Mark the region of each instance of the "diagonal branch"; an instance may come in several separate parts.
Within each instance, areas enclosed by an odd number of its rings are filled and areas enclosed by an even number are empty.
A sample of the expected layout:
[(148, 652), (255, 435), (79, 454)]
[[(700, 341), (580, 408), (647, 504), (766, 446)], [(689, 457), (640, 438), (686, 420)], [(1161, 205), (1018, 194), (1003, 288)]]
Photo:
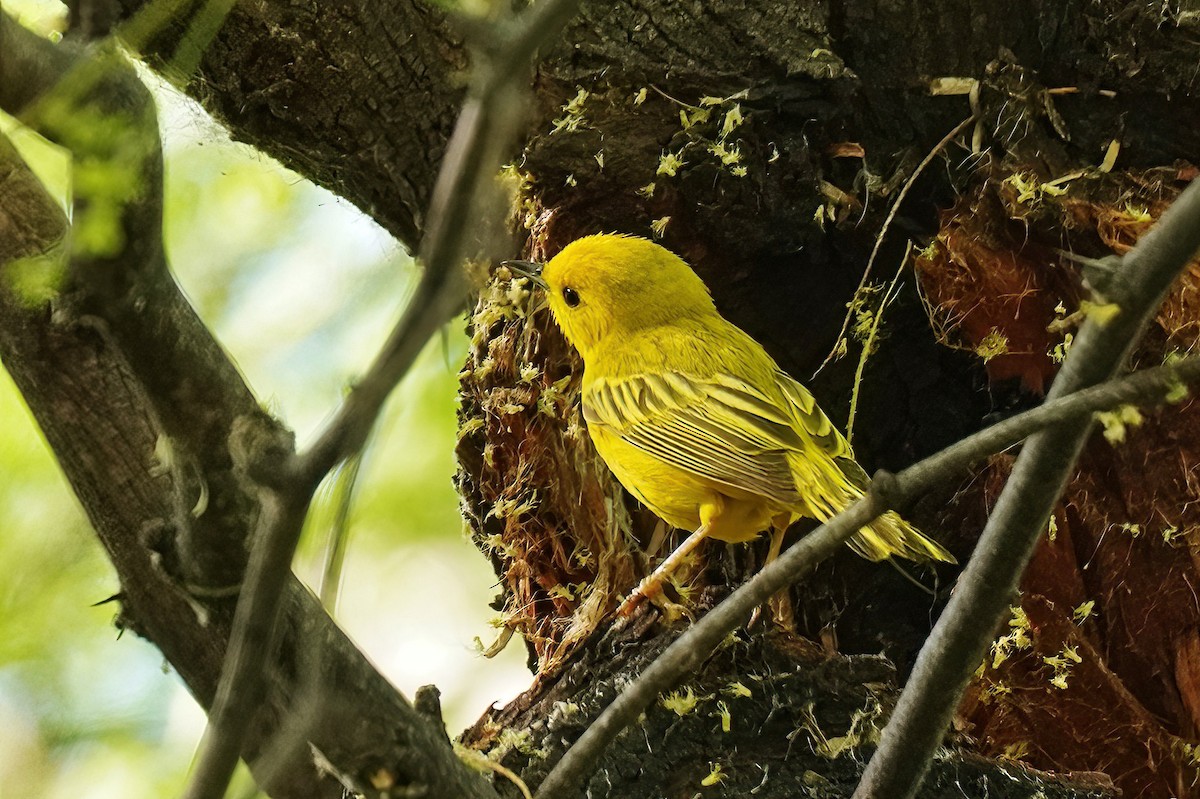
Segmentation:
[(809, 574), (819, 563), (832, 555), (856, 532), (890, 507), (902, 506), (932, 488), (956, 476), (974, 462), (1012, 446), (1037, 431), (1054, 428), (1080, 420), (1089, 425), (1094, 412), (1122, 405), (1163, 402), (1180, 384), (1200, 380), (1200, 356), (1192, 356), (1161, 367), (1150, 369), (1057, 399), (985, 429), (892, 476), (877, 475), (867, 496), (801, 539), (692, 626), (672, 644), (600, 714), (543, 781), (537, 793), (538, 799), (553, 799), (570, 794), (591, 771), (608, 743), (639, 717), (661, 692), (669, 689), (707, 658), (730, 633), (746, 623), (752, 612), (775, 593)]
[[(460, 265), (468, 252), (469, 239), (465, 232), (483, 207), (489, 187), (519, 129), (529, 77), (526, 66), (538, 47), (567, 23), (579, 0), (545, 0), (519, 16), (510, 34), (478, 68), (450, 144), (431, 202), (429, 226), (420, 253), (425, 269), (409, 305), (369, 369), (310, 450), (297, 456), (278, 452), (283, 443), (270, 430), (251, 422), (242, 428), (249, 436), (235, 445), (249, 453), (245, 468), (250, 477), (263, 485), (268, 512), (262, 516), (236, 612), (227, 660), (186, 799), (220, 799), (229, 783), (263, 685), (262, 666), (276, 639), (277, 597), (287, 577), (309, 503), (320, 481), (341, 461), (360, 452), (390, 392), (397, 385), (432, 335), (463, 307), (467, 285)], [(464, 796), (491, 796), (492, 790), (477, 778)]]
[[(854, 796), (858, 799), (905, 799), (916, 794), (974, 670), (983, 658), (1002, 620), (1054, 505), (1062, 493), (1093, 423), (1089, 416), (1071, 418), (1034, 436), (1024, 447), (957, 588), (918, 657), (913, 672)], [(1153, 229), (1122, 260), (1122, 266), (1097, 289), (1106, 300), (1116, 304), (1120, 312), (1106, 323), (1090, 318), (1083, 327), (1047, 397), (1051, 402), (1119, 373), (1175, 278), (1200, 251), (1200, 181), (1194, 181), (1177, 199)]]
[[(102, 325), (105, 334), (113, 337), (146, 388), (186, 480), (181, 489), (185, 510), (204, 507), (175, 529), (180, 557), (169, 568), (198, 595), (219, 595), (238, 583), (245, 564), (245, 519), (252, 516), (257, 502), (233, 470), (226, 443), (233, 418), (258, 411), (257, 401), (226, 354), (183, 295), (169, 271), (162, 243), (162, 159), (153, 99), (132, 68), (109, 41), (84, 49), (65, 42), (56, 46), (25, 30), (5, 14), (0, 19), (0, 106), (71, 151), (75, 159), (74, 219), (69, 237), (69, 282), (59, 312)], [(119, 179), (97, 179), (102, 174), (119, 175)]]
[(559, 32), (574, 13), (579, 0), (543, 0), (521, 16), (505, 42), (491, 47), (495, 55), (484, 59), (461, 113), (431, 200), (428, 229), (418, 255), (426, 268), (407, 310), (377, 358), (314, 445), (303, 457), (300, 470), (308, 480), (320, 480), (341, 460), (360, 450), (385, 400), (433, 333), (461, 308), (466, 296), (460, 265), (467, 254), (470, 227), (490, 181), (508, 153), (524, 115), (528, 63), (540, 46)]
[[(0, 105), (73, 148), (78, 164), (120, 167), (127, 195), (83, 197), (94, 211), (107, 201), (110, 221), (96, 248), (78, 228), (70, 232), (57, 208), (11, 150), (0, 151), (6, 190), (0, 193), (0, 228), (39, 234), (20, 252), (0, 253), (0, 354), (33, 411), (115, 565), (122, 587), (122, 624), (155, 642), (201, 704), (211, 707), (230, 633), (232, 604), (210, 589), (237, 584), (245, 561), (247, 528), (260, 513), (259, 491), (241, 472), (264, 457), (244, 450), (235, 464), (229, 441), (231, 429), (265, 432), (269, 443), (287, 435), (262, 414), (236, 369), (192, 310), (168, 272), (161, 244), (161, 164), (152, 105), (129, 65), (106, 43), (87, 51), (65, 44), (52, 46), (0, 13)], [(489, 796), (486, 784), (457, 761), (440, 726), (423, 717), (373, 668), (285, 567), (271, 596), (279, 612), (279, 645), (262, 651), (259, 701), (250, 708), (240, 749), (263, 788), (278, 797), (338, 796), (342, 789), (315, 769), (310, 744), (345, 784), (366, 795), (379, 795), (384, 785), (420, 785), (437, 795)], [(56, 260), (27, 261), (69, 237), (72, 249), (67, 290), (28, 301), (7, 291), (12, 270), (38, 268), (53, 277)], [(169, 444), (176, 454), (176, 468), (157, 470), (153, 454)], [(73, 138), (72, 113), (82, 114), (83, 133), (111, 130), (115, 135)], [(295, 507), (266, 503), (267, 516)], [(43, 231), (37, 220), (58, 220)], [(276, 445), (275, 460), (287, 464)]]
[[(62, 267), (61, 243), (67, 232), (67, 219), (4, 138), (0, 136), (0, 359), (23, 395), (111, 559), (120, 582), (121, 609), (116, 624), (154, 641), (202, 706), (210, 704), (229, 627), (221, 605), (207, 605), (202, 616), (197, 605), (162, 566), (163, 536), (170, 521), (187, 516), (180, 506), (176, 471), (154, 468), (153, 455), (164, 428), (142, 381), (103, 324), (74, 320), (69, 313), (51, 314), (48, 300), (54, 289), (44, 281)], [(367, 724), (376, 728), (373, 737), (396, 725), (394, 707), (400, 697), (323, 615), (315, 612), (297, 580), (288, 585), (288, 648), (297, 649), (295, 634), (300, 629), (324, 642), (331, 667), (356, 676), (363, 695), (353, 703), (378, 716)], [(278, 729), (281, 698), (293, 692), (284, 673), (272, 664), (272, 688), (258, 715), (256, 735), (246, 742), (245, 756), (257, 773), (258, 754)], [(288, 771), (264, 782), (279, 799), (327, 796), (308, 752), (287, 761)], [(332, 762), (347, 764), (339, 742), (355, 730), (330, 719), (313, 743), (329, 751)], [(33, 293), (20, 290), (28, 279), (43, 290)], [(333, 689), (322, 674), (319, 687)]]

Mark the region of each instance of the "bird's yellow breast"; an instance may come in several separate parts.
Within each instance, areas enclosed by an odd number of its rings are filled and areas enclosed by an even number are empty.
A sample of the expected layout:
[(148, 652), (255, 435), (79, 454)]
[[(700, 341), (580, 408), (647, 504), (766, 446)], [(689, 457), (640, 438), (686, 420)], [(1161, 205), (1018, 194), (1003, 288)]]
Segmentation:
[(752, 540), (771, 525), (771, 519), (781, 512), (764, 498), (729, 487), (715, 485), (710, 481), (668, 464), (625, 441), (602, 425), (589, 425), (588, 430), (597, 451), (621, 484), (657, 516), (673, 526), (684, 530), (697, 530), (705, 521), (710, 525), (709, 536), (726, 542), (743, 542)]

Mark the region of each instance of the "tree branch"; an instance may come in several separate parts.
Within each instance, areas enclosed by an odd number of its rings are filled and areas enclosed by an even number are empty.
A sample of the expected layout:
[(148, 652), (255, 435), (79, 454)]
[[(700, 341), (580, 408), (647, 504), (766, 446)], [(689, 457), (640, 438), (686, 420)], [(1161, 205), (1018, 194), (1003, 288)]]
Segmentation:
[[(110, 199), (115, 218), (108, 247), (87, 247), (79, 230), (74, 231), (67, 290), (50, 298), (11, 295), (13, 270), (30, 268), (24, 258), (48, 251), (68, 235), (62, 215), (11, 151), (2, 152), (6, 187), (0, 194), (0, 228), (37, 233), (20, 252), (0, 251), (0, 355), (38, 420), (112, 559), (122, 584), (122, 622), (158, 645), (202, 705), (211, 706), (230, 634), (230, 602), (196, 599), (240, 580), (248, 526), (259, 514), (258, 490), (239, 473), (263, 456), (244, 452), (240, 470), (230, 454), (230, 433), (237, 420), (257, 421), (274, 437), (286, 435), (273, 420), (265, 419), (236, 370), (182, 296), (167, 269), (160, 242), (161, 175), (153, 107), (128, 65), (107, 44), (90, 51), (44, 42), (0, 13), (0, 105), (73, 148), (79, 163), (120, 167), (124, 184), (137, 189), (118, 198), (86, 195), (83, 215)], [(263, 649), (259, 701), (250, 708), (242, 751), (263, 789), (278, 797), (339, 796), (342, 789), (315, 769), (310, 742), (347, 787), (374, 797), (397, 786), (420, 786), (438, 796), (489, 796), (487, 784), (457, 761), (441, 729), (416, 713), (340, 632), (307, 591), (285, 567), (272, 594), (281, 614), (279, 646)], [(169, 441), (177, 457), (174, 469), (156, 470), (154, 454)], [(35, 262), (42, 278), (53, 277), (53, 260)], [(198, 565), (200, 551), (212, 553), (214, 560)], [(208, 505), (197, 504), (201, 486), (207, 490)], [(34, 223), (40, 219), (58, 220), (46, 230)], [(75, 138), (106, 129), (115, 135)], [(86, 115), (72, 131), (72, 113)]]
[[(1035, 435), (1024, 447), (953, 596), (920, 653), (908, 683), (854, 796), (858, 799), (906, 799), (916, 793), (974, 670), (983, 659), (1008, 607), (1054, 505), (1062, 493), (1094, 421), (1088, 415), (1068, 419)], [(1122, 260), (1121, 268), (1093, 290), (1120, 309), (1115, 318), (1102, 322), (1091, 318), (1085, 323), (1049, 393), (1050, 402), (1111, 377), (1120, 371), (1176, 276), (1200, 250), (1200, 181), (1194, 181), (1176, 200), (1153, 229)]]
[[(168, 268), (161, 240), (162, 188), (161, 152), (152, 97), (114, 46), (103, 42), (85, 50), (66, 42), (56, 46), (23, 29), (5, 15), (0, 15), (0, 76), (11, 74), (28, 78), (20, 92), (0, 92), (0, 106), (72, 152), (76, 160), (73, 233), (68, 237), (70, 282), (58, 312), (101, 321), (143, 383), (185, 476), (181, 488), (186, 511), (204, 505), (175, 531), (179, 555), (168, 567), (198, 595), (227, 595), (240, 581), (245, 565), (245, 520), (254, 516), (257, 501), (234, 471), (226, 443), (234, 418), (258, 412), (258, 404), (236, 368), (178, 288)], [(119, 172), (121, 181), (88, 181), (87, 169)], [(125, 191), (109, 191), (109, 182), (127, 186)]]
[(1017, 443), (1037, 431), (1083, 420), (1089, 425), (1093, 413), (1126, 404), (1161, 403), (1179, 384), (1200, 380), (1200, 356), (1192, 356), (1164, 366), (1147, 370), (1051, 401), (1038, 408), (1010, 418), (965, 439), (893, 476), (877, 475), (867, 495), (784, 551), (779, 558), (710, 611), (675, 641), (605, 709), (550, 772), (537, 791), (537, 799), (555, 799), (569, 795), (591, 771), (607, 744), (638, 718), (660, 693), (671, 688), (714, 651), (727, 635), (746, 623), (751, 613), (781, 589), (806, 577), (817, 565), (837, 551), (853, 534), (889, 508), (901, 507), (929, 489), (949, 479), (977, 461)]
[[(466, 282), (461, 265), (469, 250), (468, 223), (479, 215), (493, 181), (519, 129), (528, 81), (526, 66), (541, 43), (559, 31), (573, 13), (578, 0), (544, 0), (523, 13), (492, 59), (480, 62), (453, 136), (431, 202), (428, 229), (420, 250), (425, 268), (413, 298), (373, 363), (311, 449), (301, 455), (247, 463), (247, 471), (263, 484), (271, 512), (263, 515), (233, 625), (229, 655), (186, 799), (220, 799), (228, 786), (263, 683), (262, 666), (275, 638), (276, 599), (287, 575), (311, 498), (321, 480), (342, 460), (359, 453), (386, 400), (428, 341), (465, 303)], [(490, 788), (476, 778), (469, 796), (494, 795)], [(249, 444), (246, 451), (260, 454), (277, 449)], [(271, 437), (269, 430), (251, 432), (252, 438)]]
[[(948, 101), (927, 95), (929, 75), (979, 75), (1001, 45), (1050, 74), (1075, 74), (1080, 85), (1103, 85), (1117, 91), (1113, 115), (1123, 113), (1148, 91), (1185, 101), (1190, 78), (1159, 67), (1190, 45), (1185, 29), (1172, 25), (1141, 25), (1135, 53), (1124, 50), (1130, 15), (1113, 15), (1096, 6), (1039, 7), (1017, 16), (955, 0), (915, 27), (910, 16), (926, 6), (868, 3), (845, 9), (844, 20), (820, 2), (742, 4), (721, 2), (703, 15), (684, 14), (663, 0), (632, 0), (620, 3), (589, 2), (540, 67), (541, 114), (556, 113), (561, 88), (614, 85), (651, 76), (668, 93), (704, 87), (712, 91), (761, 90), (784, 80), (792, 85), (781, 105), (795, 109), (795, 92), (810, 93), (818, 69), (807, 55), (815, 48), (829, 49), (854, 72), (833, 76), (844, 90), (853, 83), (887, 90), (890, 102), (873, 106), (868, 124), (917, 126), (911, 141), (935, 141), (954, 120), (928, 112)], [(438, 167), (460, 106), (468, 53), (443, 6), (421, 0), (386, 3), (349, 0), (338, 3), (239, 3), (201, 64), (199, 77), (186, 88), (238, 137), (355, 204), (411, 248), (419, 242)], [(1130, 113), (1124, 127), (1143, 147), (1170, 147), (1170, 152), (1146, 154), (1146, 163), (1166, 163), (1195, 151), (1197, 135), (1182, 112), (1169, 117)], [(162, 70), (177, 49), (187, 23), (181, 20), (147, 41), (143, 52), (151, 67)], [(880, 46), (879, 33), (887, 23), (913, 30), (903, 47)], [(148, 0), (117, 0), (127, 18), (146, 6)], [(1148, 65), (1135, 75), (1119, 68), (1123, 58), (1138, 58)], [(1114, 58), (1070, 62), (1073, 53), (1110, 52)], [(946, 47), (946, 33), (971, 18), (978, 20)], [(1055, 31), (1055, 48), (1044, 47), (1045, 31)], [(744, 244), (745, 230), (735, 225), (732, 232)]]
[[(431, 193), (463, 94), (462, 77), (469, 69), (468, 54), (444, 7), (421, 0), (404, 0), (382, 4), (361, 0), (338, 3), (236, 3), (213, 45), (201, 54), (199, 73), (183, 83), (238, 138), (282, 161), (285, 165), (355, 204), (406, 245), (413, 248), (422, 236)], [(137, 48), (152, 68), (172, 77), (171, 62), (189, 46), (191, 18), (211, 3), (175, 3), (186, 11), (144, 37), (141, 28), (132, 29)], [(117, 0), (127, 21), (162, 0)]]
[(540, 46), (560, 31), (578, 7), (578, 0), (542, 0), (520, 17), (505, 41), (490, 46), (494, 53), (478, 70), (449, 146), (430, 206), (429, 225), (419, 255), (426, 269), (404, 316), (392, 332), (380, 354), (311, 449), (301, 458), (300, 471), (311, 480), (319, 480), (337, 463), (360, 449), (386, 398), (433, 333), (463, 306), (465, 287), (459, 266), (468, 253), (470, 220), (480, 210), (482, 197), (511, 146), (524, 117), (528, 63)]

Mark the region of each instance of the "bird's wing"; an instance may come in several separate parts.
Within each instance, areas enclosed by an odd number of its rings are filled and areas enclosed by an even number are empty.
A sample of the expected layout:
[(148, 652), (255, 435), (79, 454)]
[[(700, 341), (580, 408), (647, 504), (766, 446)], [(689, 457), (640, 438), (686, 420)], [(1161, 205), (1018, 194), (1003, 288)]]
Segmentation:
[[(593, 380), (583, 396), (584, 417), (590, 425), (604, 425), (627, 442), (673, 466), (720, 484), (770, 499), (785, 507), (795, 507), (800, 501), (788, 455), (806, 450), (833, 429), (804, 389), (796, 384), (801, 402), (807, 396), (808, 415), (818, 422), (811, 433), (796, 426), (797, 414), (754, 387), (730, 375), (720, 374), (702, 379), (675, 372)], [(789, 396), (787, 403), (797, 402)]]
[(797, 424), (811, 442), (810, 452), (814, 448), (828, 457), (845, 478), (856, 488), (864, 490), (871, 480), (855, 459), (850, 445), (840, 431), (835, 428), (818, 405), (810, 392), (781, 370), (776, 372), (776, 381), (788, 403), (789, 409)]

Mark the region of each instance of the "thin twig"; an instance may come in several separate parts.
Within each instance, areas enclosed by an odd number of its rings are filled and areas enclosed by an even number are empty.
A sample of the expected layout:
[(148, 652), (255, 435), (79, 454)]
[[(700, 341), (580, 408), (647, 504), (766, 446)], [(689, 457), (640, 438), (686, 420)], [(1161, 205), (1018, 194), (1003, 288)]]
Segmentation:
[[(518, 67), (529, 62), (540, 43), (553, 36), (574, 12), (578, 0), (545, 0), (519, 15), (507, 39), (480, 66), (449, 143), (430, 206), (429, 223), (419, 252), (425, 268), (412, 299), (366, 374), (346, 398), (334, 418), (310, 449), (289, 460), (283, 474), (268, 475), (271, 513), (263, 513), (235, 617), (228, 653), (202, 747), (185, 799), (220, 799), (230, 781), (264, 681), (262, 665), (274, 647), (279, 588), (290, 571), (290, 563), (309, 503), (321, 479), (342, 460), (360, 451), (386, 400), (429, 340), (464, 304), (467, 286), (460, 264), (466, 252), (466, 235), (485, 188), (489, 185), (517, 131), (528, 74)], [(495, 795), (481, 780), (474, 780), (480, 795)]]
[(576, 13), (580, 0), (546, 0), (535, 5), (519, 17), (516, 32), (507, 44), (493, 60), (494, 81), (509, 80), (508, 76), (515, 71), (519, 74), (535, 55), (538, 49), (561, 31)]
[[(1033, 436), (1023, 449), (956, 590), (918, 656), (914, 670), (854, 795), (855, 799), (906, 799), (916, 794), (974, 670), (981, 661), (1019, 585), (1019, 581), (1055, 503), (1059, 499), (1093, 423), (1090, 415), (1070, 418)], [(1107, 379), (1121, 369), (1174, 279), (1200, 250), (1200, 180), (1189, 186), (1150, 232), (1123, 258), (1123, 266), (1099, 292), (1121, 309), (1115, 318), (1102, 322), (1091, 318), (1085, 323), (1047, 397), (1050, 402)]]
[[(895, 199), (876, 237), (875, 242), (859, 284), (855, 291), (854, 296), (860, 293), (868, 281), (876, 258), (895, 218), (908, 193), (924, 170), (943, 149), (960, 133), (977, 118), (973, 113), (948, 132), (920, 162), (905, 182)], [(817, 376), (839, 352), (839, 345), (845, 336), (853, 313), (849, 312), (844, 318), (842, 326), (835, 340), (834, 347), (814, 372), (813, 377)]]
[(301, 457), (301, 471), (312, 481), (319, 481), (336, 463), (361, 448), (386, 398), (435, 331), (460, 310), (465, 300), (465, 283), (460, 268), (468, 238), (462, 233), (470, 227), (480, 192), (491, 181), (521, 123), (525, 72), (521, 67), (531, 59), (539, 46), (557, 33), (575, 13), (579, 0), (544, 0), (521, 14), (505, 45), (487, 60), (489, 68), (474, 82), (452, 136), (430, 204), (429, 223), (419, 254), (425, 270), (407, 310), (375, 361), (313, 446)]
[(729, 633), (745, 623), (752, 611), (784, 587), (803, 578), (861, 528), (892, 505), (902, 505), (960, 473), (972, 463), (1015, 444), (1038, 430), (1055, 427), (1071, 420), (1089, 420), (1094, 412), (1126, 404), (1159, 403), (1181, 383), (1200, 380), (1200, 356), (1191, 356), (1058, 399), (989, 427), (906, 469), (879, 485), (878, 476), (869, 494), (796, 543), (697, 622), (677, 639), (600, 714), (546, 777), (536, 793), (537, 799), (554, 799), (570, 795), (594, 767), (605, 747), (646, 709), (661, 692), (669, 689), (704, 660)]
[(246, 569), (245, 584), (236, 608), (229, 645), (192, 778), (183, 795), (185, 799), (219, 799), (224, 796), (239, 758), (245, 732), (258, 707), (265, 684), (262, 667), (272, 656), (277, 635), (278, 599), (290, 574), (291, 561), (307, 510), (310, 494), (301, 491), (289, 496), (269, 490), (264, 492), (258, 535)]
[(904, 267), (908, 260), (913, 248), (912, 242), (909, 241), (892, 280), (888, 285), (876, 311), (868, 335), (864, 341), (856, 369), (852, 390), (846, 427), (846, 440), (853, 443), (853, 432), (862, 382), (867, 361), (873, 353), (884, 312), (894, 299)]
[(333, 515), (330, 522), (325, 557), (318, 594), (322, 604), (331, 616), (336, 616), (336, 608), (343, 572), (349, 534), (349, 516), (353, 501), (363, 456), (361, 452), (346, 459), (331, 479), (327, 496), (333, 506)]

